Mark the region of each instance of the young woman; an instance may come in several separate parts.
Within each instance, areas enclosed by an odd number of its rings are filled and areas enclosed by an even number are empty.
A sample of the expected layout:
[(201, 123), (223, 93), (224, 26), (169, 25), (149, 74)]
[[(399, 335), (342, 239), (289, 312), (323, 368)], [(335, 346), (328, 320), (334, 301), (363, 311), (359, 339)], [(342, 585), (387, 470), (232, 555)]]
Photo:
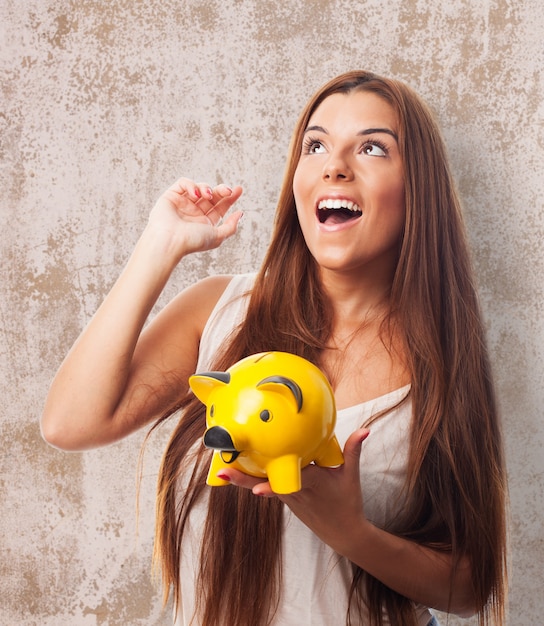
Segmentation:
[[(240, 211), (225, 215), (243, 193), (241, 188), (214, 187), (181, 178), (160, 198), (125, 270), (63, 363), (53, 383), (42, 419), (44, 437), (59, 448), (82, 449), (115, 441), (143, 425), (182, 412), (163, 458), (158, 490), (156, 559), (161, 566), (167, 595), (173, 589), (177, 624), (216, 626), (377, 624), (424, 625), (434, 623), (427, 606), (464, 616), (478, 613), (481, 624), (503, 622), (505, 600), (506, 486), (501, 437), (482, 326), (459, 207), (440, 134), (426, 106), (406, 85), (365, 72), (350, 72), (331, 81), (314, 96), (303, 111), (294, 132), (270, 246), (258, 275), (209, 277), (181, 293), (142, 331), (143, 325), (174, 267), (188, 254), (216, 247), (236, 232)], [(273, 494), (267, 482), (230, 469), (220, 473), (232, 485), (211, 489), (204, 484), (210, 456), (201, 444), (206, 409), (188, 390), (187, 378), (196, 371), (225, 369), (246, 355), (268, 350), (280, 350), (303, 355), (324, 370), (334, 389), (338, 409), (337, 436), (344, 447), (345, 465), (332, 469), (311, 465), (303, 470), (303, 490), (283, 497)]]

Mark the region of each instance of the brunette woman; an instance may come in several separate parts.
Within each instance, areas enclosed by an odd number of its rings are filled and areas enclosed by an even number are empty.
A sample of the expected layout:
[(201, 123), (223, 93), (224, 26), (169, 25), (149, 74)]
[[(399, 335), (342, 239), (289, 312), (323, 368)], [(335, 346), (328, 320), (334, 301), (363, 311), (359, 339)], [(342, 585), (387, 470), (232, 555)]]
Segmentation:
[[(122, 275), (63, 363), (52, 385), (41, 424), (46, 440), (63, 449), (81, 449), (110, 443), (143, 426), (181, 413), (163, 459), (158, 488), (156, 559), (162, 570), (166, 593), (173, 590), (177, 624), (216, 626), (302, 625), (333, 626), (340, 624), (426, 626), (434, 621), (428, 607), (464, 616), (479, 614), (480, 624), (501, 624), (504, 619), (506, 558), (506, 485), (500, 429), (482, 325), (458, 200), (440, 134), (429, 110), (405, 84), (362, 71), (342, 75), (325, 85), (304, 108), (293, 135), (270, 247), (258, 274), (209, 277), (181, 293), (142, 331), (146, 319), (174, 268), (188, 254), (216, 247), (235, 233), (241, 212), (226, 213), (240, 197), (242, 188), (213, 187), (182, 178), (161, 196)], [(321, 367), (333, 385), (338, 409), (337, 436), (344, 447), (345, 464), (339, 468), (305, 467), (302, 491), (286, 496), (273, 495), (267, 482), (229, 469), (220, 473), (230, 486), (212, 489), (204, 485), (210, 454), (202, 445), (206, 408), (188, 391), (187, 378), (196, 371), (225, 369), (244, 356), (269, 349), (301, 354)]]

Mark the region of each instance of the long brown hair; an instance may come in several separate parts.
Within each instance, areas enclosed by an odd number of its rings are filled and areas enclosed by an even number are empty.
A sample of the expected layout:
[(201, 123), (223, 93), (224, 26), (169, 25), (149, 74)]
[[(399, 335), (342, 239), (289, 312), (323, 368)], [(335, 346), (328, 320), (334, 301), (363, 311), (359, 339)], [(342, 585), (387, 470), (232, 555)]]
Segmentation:
[[(311, 115), (328, 95), (356, 90), (371, 91), (386, 100), (397, 113), (399, 128), (399, 147), (404, 164), (406, 222), (390, 298), (390, 311), (400, 323), (411, 375), (413, 416), (406, 481), (406, 504), (387, 531), (453, 553), (454, 569), (464, 557), (472, 564), (472, 585), (481, 624), (503, 623), (506, 588), (506, 484), (501, 435), (478, 301), (474, 287), (460, 208), (439, 130), (428, 108), (405, 84), (359, 70), (339, 76), (320, 89), (301, 113), (292, 138), (271, 241), (250, 298), (247, 315), (212, 366), (222, 370), (251, 353), (268, 350), (287, 350), (317, 363), (331, 333), (332, 309), (321, 287), (315, 263), (306, 246), (297, 220), (292, 184), (301, 149), (302, 137)], [(269, 623), (280, 600), (282, 505), (277, 499), (256, 498), (248, 491), (232, 487), (210, 490), (199, 574), (198, 622), (206, 626), (255, 626)], [(156, 561), (160, 564), (167, 596), (172, 586), (175, 604), (180, 603), (180, 550), (189, 512), (203, 493), (209, 456), (198, 444), (205, 426), (204, 406), (189, 393), (179, 403), (182, 414), (165, 452), (159, 476), (157, 508)], [(382, 625), (385, 610), (391, 623), (408, 626), (417, 624), (413, 604), (355, 566), (350, 599), (353, 607), (368, 607), (372, 624)], [(181, 494), (177, 483), (181, 474), (187, 486)], [(239, 564), (237, 568), (225, 568), (224, 563)]]

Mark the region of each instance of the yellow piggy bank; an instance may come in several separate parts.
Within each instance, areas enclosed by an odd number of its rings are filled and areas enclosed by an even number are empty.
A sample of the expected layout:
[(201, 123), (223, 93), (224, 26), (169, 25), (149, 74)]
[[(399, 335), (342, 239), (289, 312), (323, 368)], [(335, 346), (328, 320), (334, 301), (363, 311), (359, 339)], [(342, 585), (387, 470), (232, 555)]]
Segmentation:
[(328, 381), (320, 369), (302, 357), (282, 352), (267, 352), (246, 357), (224, 372), (207, 372), (190, 376), (189, 383), (192, 391), (207, 407), (204, 445), (214, 450), (207, 480), (208, 485), (217, 486), (229, 484), (216, 476), (218, 471), (229, 466), (254, 476), (267, 477), (274, 493), (285, 494), (301, 490), (301, 468), (313, 462), (317, 465), (331, 467), (343, 464), (343, 455), (335, 435), (336, 410), (333, 392)]

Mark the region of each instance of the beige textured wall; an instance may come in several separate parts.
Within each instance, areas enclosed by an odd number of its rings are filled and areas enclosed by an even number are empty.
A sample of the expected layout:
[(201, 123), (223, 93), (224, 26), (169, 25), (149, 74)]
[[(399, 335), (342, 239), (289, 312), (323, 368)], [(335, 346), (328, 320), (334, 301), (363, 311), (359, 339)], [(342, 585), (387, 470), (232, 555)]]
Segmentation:
[(441, 121), (466, 210), (504, 418), (512, 500), (511, 625), (543, 624), (544, 500), (543, 420), (544, 392), (544, 181), (543, 170), (544, 12), (541, 0), (318, 0), (314, 1), (198, 0), (1, 0), (0, 225), (1, 258), (0, 343), (0, 500), (1, 504), (0, 625), (168, 625), (170, 616), (160, 611), (160, 598), (149, 577), (155, 476), (166, 432), (153, 439), (146, 456), (138, 531), (135, 512), (136, 466), (143, 433), (111, 447), (83, 454), (64, 454), (49, 447), (40, 439), (38, 420), (49, 383), (61, 359), (121, 269), (159, 192), (178, 175), (242, 184), (246, 190), (240, 205), (247, 212), (238, 237), (218, 251), (188, 260), (172, 279), (162, 302), (196, 278), (219, 271), (247, 271), (257, 267), (267, 242), (290, 131), (303, 101), (324, 81), (344, 70), (361, 67), (405, 79), (429, 101)]

